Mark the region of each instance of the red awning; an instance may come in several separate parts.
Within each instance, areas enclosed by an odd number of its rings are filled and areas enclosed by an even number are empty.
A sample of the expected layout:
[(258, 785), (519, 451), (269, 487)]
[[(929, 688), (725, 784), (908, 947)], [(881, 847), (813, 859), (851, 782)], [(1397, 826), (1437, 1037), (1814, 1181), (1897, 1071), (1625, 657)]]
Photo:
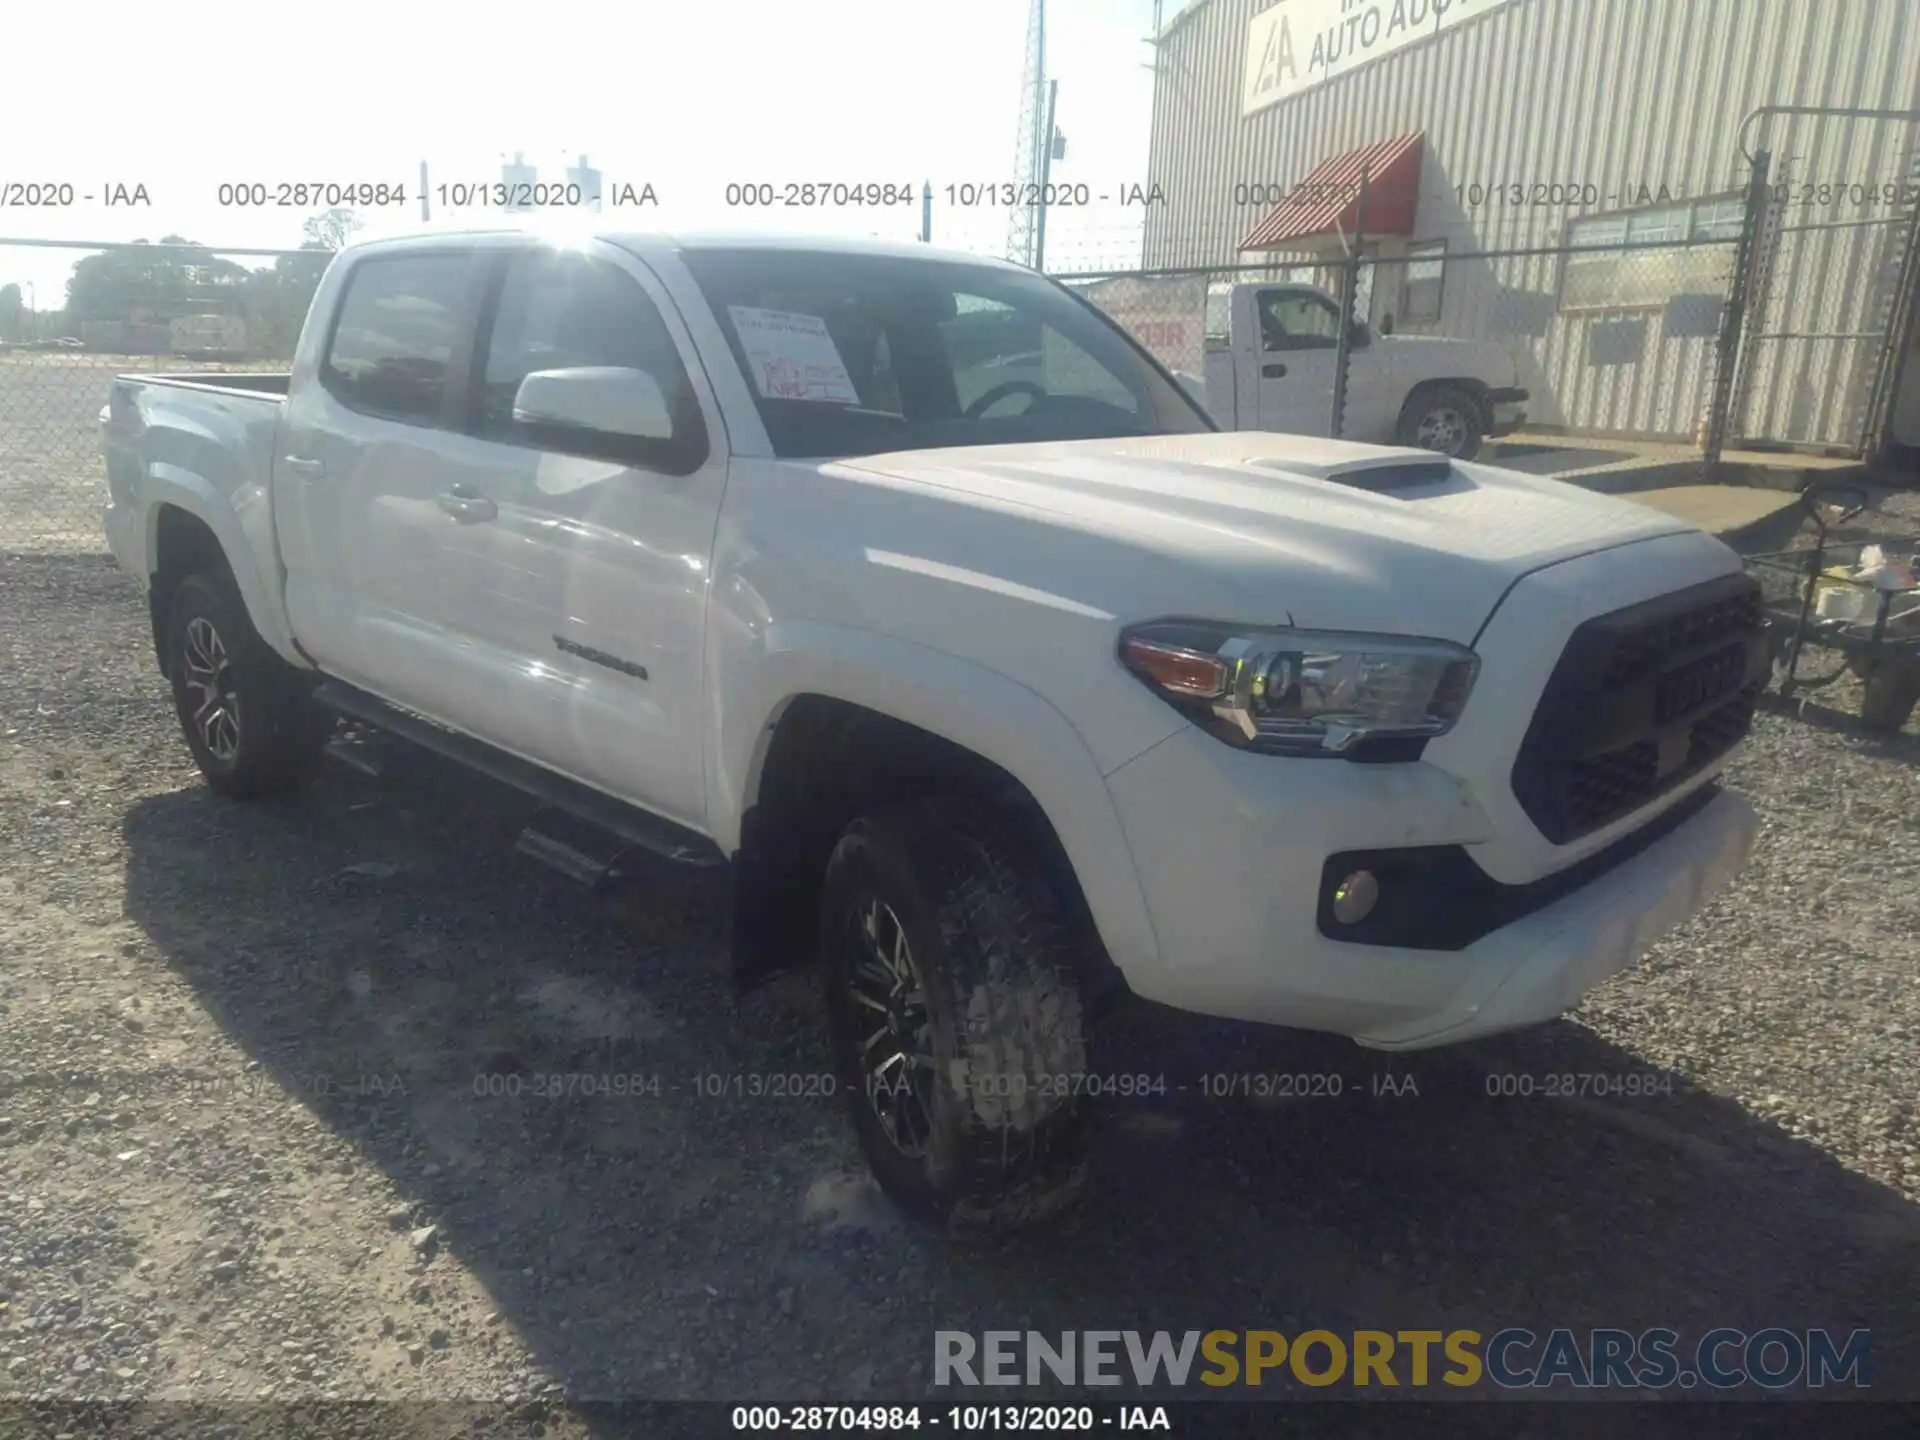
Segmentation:
[[(1423, 134), (1417, 131), (1344, 154), (1320, 164), (1245, 237), (1240, 246), (1242, 251), (1298, 248), (1298, 241), (1362, 229), (1368, 236), (1389, 235), (1410, 236), (1414, 230), (1419, 187)], [(1359, 187), (1364, 172), (1368, 190), (1365, 217), (1359, 215)]]

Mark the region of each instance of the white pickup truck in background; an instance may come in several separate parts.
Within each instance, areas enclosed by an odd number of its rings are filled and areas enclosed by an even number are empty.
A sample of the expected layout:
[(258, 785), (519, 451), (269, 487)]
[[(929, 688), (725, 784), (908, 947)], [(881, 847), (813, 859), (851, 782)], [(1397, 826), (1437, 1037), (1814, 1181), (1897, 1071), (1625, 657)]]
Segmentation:
[[(1330, 435), (1339, 334), (1339, 301), (1315, 285), (1265, 282), (1215, 283), (1127, 278), (1088, 287), (1087, 296), (1175, 373), (1223, 429), (1264, 430), (1315, 436)], [(1498, 343), (1432, 336), (1375, 334), (1363, 322), (1353, 325), (1342, 439), (1410, 445), (1462, 459), (1475, 459), (1484, 440), (1509, 434), (1524, 425), (1529, 392), (1520, 386), (1515, 358)]]
[(103, 414), (112, 550), (142, 586), (185, 738), (209, 784), (239, 798), (291, 790), (314, 771), (336, 715), (348, 715), (525, 789), (551, 807), (523, 848), (585, 879), (612, 872), (630, 848), (732, 877), (731, 960), (741, 981), (817, 961), (836, 1066), (874, 1173), (901, 1203), (945, 1220), (1017, 1221), (1050, 1211), (1081, 1184), (1088, 1106), (1109, 1088), (1088, 1047), (1105, 1004), (1126, 992), (1192, 1011), (1333, 1032), (1388, 1050), (1440, 1045), (1553, 1018), (1705, 902), (1739, 868), (1757, 821), (1716, 777), (1747, 729), (1768, 661), (1755, 588), (1726, 546), (1652, 509), (1419, 451), (1217, 428), (1124, 332), (1049, 280), (1009, 264), (908, 245), (582, 233), (563, 243), (502, 229), (369, 242), (341, 252), (320, 284), (288, 376), (123, 376)]

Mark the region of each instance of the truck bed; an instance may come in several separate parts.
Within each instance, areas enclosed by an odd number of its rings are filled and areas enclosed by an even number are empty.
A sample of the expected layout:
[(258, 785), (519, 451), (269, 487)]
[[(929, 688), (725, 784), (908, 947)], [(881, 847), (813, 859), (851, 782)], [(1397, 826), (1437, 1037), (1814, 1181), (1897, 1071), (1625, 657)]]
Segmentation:
[(259, 397), (283, 399), (289, 394), (290, 372), (242, 372), (200, 371), (176, 373), (141, 373), (124, 375), (119, 378), (144, 384), (157, 384), (218, 392), (251, 398)]

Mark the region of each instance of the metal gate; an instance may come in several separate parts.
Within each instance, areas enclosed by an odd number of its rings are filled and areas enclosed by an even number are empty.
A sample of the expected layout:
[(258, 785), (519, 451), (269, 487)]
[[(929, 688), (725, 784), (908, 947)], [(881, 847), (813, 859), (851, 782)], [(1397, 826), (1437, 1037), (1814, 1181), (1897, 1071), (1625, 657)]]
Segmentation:
[(1863, 156), (1835, 156), (1818, 131), (1790, 126), (1753, 155), (1746, 225), (1750, 262), (1729, 301), (1741, 329), (1723, 431), (1731, 448), (1803, 448), (1860, 457), (1876, 449), (1884, 432), (1913, 297), (1920, 232), (1920, 112), (1859, 111), (1820, 107), (1769, 107), (1751, 117), (1884, 119)]

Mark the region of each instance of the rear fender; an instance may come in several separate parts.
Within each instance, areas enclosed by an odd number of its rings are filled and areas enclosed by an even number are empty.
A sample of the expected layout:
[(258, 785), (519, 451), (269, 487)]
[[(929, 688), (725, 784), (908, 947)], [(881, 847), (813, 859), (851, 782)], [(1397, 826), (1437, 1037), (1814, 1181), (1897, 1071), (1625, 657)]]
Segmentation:
[[(225, 492), (203, 475), (166, 462), (150, 462), (140, 485), (145, 511), (145, 551), (149, 579), (157, 572), (160, 555), (160, 522), (165, 507), (174, 507), (206, 526), (217, 541), (254, 627), (266, 643), (291, 664), (308, 669), (308, 663), (295, 646), (281, 589), (269, 494), (264, 486), (247, 483)], [(156, 606), (165, 604), (165, 597), (155, 596)]]

